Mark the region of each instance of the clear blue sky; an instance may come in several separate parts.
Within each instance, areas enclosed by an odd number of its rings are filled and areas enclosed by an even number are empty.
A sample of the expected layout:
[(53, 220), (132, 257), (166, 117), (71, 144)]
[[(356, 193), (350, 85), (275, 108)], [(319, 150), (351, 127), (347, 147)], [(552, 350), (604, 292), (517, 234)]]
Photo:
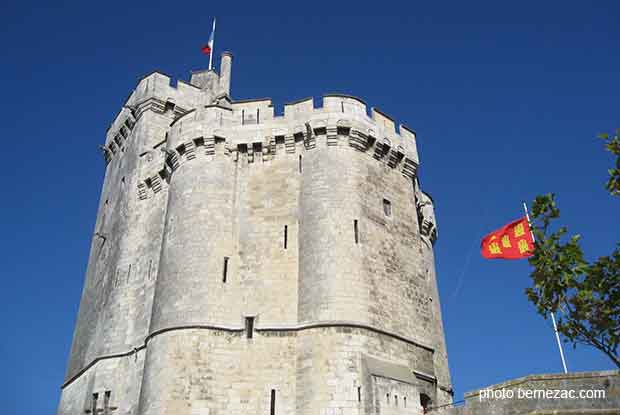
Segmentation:
[[(208, 62), (198, 49), (209, 37), (211, 15), (219, 16), (215, 52), (225, 49), (234, 52), (232, 93), (236, 99), (271, 96), (280, 111), (285, 102), (332, 91), (357, 95), (418, 131), (422, 187), (435, 197), (440, 237), (435, 248), (452, 377), (458, 400), (463, 392), (521, 375), (562, 370), (550, 323), (539, 317), (522, 293), (529, 283), (529, 266), (526, 261), (485, 262), (477, 253), (480, 236), (521, 215), (521, 201), (549, 191), (557, 192), (564, 222), (574, 232), (581, 232), (589, 258), (608, 253), (620, 238), (618, 219), (620, 200), (611, 198), (602, 188), (611, 159), (595, 136), (599, 132), (619, 127), (620, 3), (599, 1), (440, 2), (412, 1), (401, 4), (291, 2), (271, 8), (265, 2), (239, 3), (228, 9), (213, 6), (215, 2), (65, 2), (52, 9), (49, 2), (5, 1), (0, 18), (2, 109), (2, 201), (0, 208), (3, 288), (0, 292), (0, 315), (2, 319), (0, 399), (5, 414), (52, 414), (56, 408), (76, 318), (104, 168), (97, 146), (103, 142), (106, 128), (139, 78), (156, 68), (179, 79), (187, 79), (190, 70), (205, 68)], [(577, 371), (613, 368), (609, 361), (591, 348), (566, 349), (569, 368)]]

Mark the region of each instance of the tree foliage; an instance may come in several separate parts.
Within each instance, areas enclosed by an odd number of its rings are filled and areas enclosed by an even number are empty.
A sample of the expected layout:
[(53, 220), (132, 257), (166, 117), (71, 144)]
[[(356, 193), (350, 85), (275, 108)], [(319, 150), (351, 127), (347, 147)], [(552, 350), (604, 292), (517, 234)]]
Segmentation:
[(598, 136), (605, 141), (605, 148), (615, 156), (615, 160), (614, 167), (608, 170), (610, 176), (606, 185), (606, 189), (613, 195), (616, 196), (620, 195), (620, 131), (618, 128), (613, 134), (603, 133)]
[[(609, 256), (603, 256), (591, 263), (586, 260), (580, 244), (580, 235), (567, 236), (568, 231), (565, 226), (552, 231), (552, 222), (560, 217), (560, 211), (556, 203), (555, 194), (536, 196), (532, 208), (532, 228), (536, 240), (534, 254), (528, 261), (534, 268), (531, 274), (533, 286), (525, 290), (527, 295), (536, 307), (538, 312), (546, 318), (551, 312), (558, 313), (558, 330), (564, 337), (566, 342), (593, 346), (605, 354), (620, 368), (620, 243)], [(618, 131), (612, 136), (600, 136), (606, 140), (606, 149), (617, 157), (615, 168), (609, 170), (610, 178), (606, 187), (612, 196), (620, 195), (620, 141)]]

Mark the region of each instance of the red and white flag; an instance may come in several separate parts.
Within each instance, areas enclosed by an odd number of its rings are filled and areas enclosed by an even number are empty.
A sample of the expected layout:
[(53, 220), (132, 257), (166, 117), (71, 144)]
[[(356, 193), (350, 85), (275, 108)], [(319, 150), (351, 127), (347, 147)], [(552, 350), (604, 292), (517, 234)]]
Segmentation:
[(213, 50), (215, 26), (216, 22), (214, 18), (213, 23), (213, 27), (208, 41), (206, 45), (205, 45), (201, 48), (202, 52), (210, 56)]
[(201, 48), (202, 52), (208, 55), (209, 55), (209, 63), (208, 70), (212, 70), (212, 66), (214, 43), (214, 36), (216, 23), (216, 19), (214, 17), (213, 22), (213, 24), (212, 31), (210, 35), (209, 39), (206, 45), (205, 45)]

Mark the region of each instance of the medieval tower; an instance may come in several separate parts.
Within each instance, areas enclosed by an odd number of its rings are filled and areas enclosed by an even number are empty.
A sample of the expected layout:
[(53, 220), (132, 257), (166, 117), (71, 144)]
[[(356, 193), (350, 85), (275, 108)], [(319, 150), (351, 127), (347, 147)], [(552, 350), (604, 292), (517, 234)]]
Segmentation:
[(422, 406), (436, 406), (451, 402), (451, 387), (434, 264), (433, 245), (437, 235), (432, 199), (420, 189), (415, 133), (355, 97), (338, 94), (325, 95), (319, 104), (308, 98), (285, 105), (283, 115), (276, 115), (270, 99), (232, 100), (230, 93), (232, 54), (223, 53), (219, 71), (193, 72), (190, 82), (172, 86), (170, 78), (156, 71), (141, 80), (111, 124), (103, 147), (106, 169), (80, 308), (58, 415), (240, 415), (253, 414), (342, 415), (422, 413)]

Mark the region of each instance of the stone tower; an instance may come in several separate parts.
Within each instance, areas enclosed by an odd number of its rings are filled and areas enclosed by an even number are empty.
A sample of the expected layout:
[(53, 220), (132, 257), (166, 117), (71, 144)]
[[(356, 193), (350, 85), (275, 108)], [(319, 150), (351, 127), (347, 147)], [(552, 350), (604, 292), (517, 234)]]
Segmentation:
[(232, 54), (223, 53), (219, 71), (193, 72), (190, 82), (172, 86), (169, 77), (155, 71), (141, 80), (111, 124), (103, 148), (106, 170), (76, 329), (58, 414), (163, 415), (297, 414), (301, 415), (420, 414), (423, 407), (451, 402), (451, 388), (434, 265), (433, 244), (437, 236), (432, 199), (420, 189), (415, 133), (375, 108), (368, 110), (362, 99), (340, 94), (324, 95), (321, 107), (308, 98), (285, 105), (283, 115), (276, 115), (270, 99), (233, 100), (230, 95)]

